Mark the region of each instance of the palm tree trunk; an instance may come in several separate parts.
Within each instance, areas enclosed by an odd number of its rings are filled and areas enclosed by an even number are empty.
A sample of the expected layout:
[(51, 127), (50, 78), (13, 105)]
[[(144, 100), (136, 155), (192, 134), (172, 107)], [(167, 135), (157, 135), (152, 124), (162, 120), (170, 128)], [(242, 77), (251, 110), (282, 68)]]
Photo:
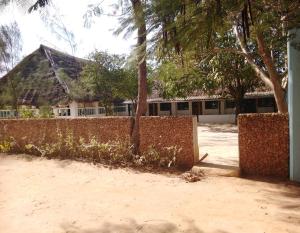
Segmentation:
[(138, 29), (138, 39), (137, 43), (138, 49), (138, 89), (137, 110), (136, 111), (134, 124), (131, 139), (134, 146), (134, 153), (139, 153), (140, 137), (140, 116), (146, 115), (147, 107), (147, 77), (146, 54), (146, 28), (145, 17), (142, 4), (140, 0), (131, 0), (132, 5), (134, 14), (135, 23)]

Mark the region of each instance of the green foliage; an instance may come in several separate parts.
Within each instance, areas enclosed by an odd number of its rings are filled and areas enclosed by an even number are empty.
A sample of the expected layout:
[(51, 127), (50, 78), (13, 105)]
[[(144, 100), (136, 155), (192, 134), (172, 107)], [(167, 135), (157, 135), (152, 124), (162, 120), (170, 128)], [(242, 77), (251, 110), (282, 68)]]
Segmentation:
[[(130, 62), (125, 57), (117, 55), (112, 55), (105, 52), (94, 51), (90, 56), (91, 62), (85, 66), (81, 75), (82, 77), (80, 81), (81, 85), (76, 84), (75, 86), (79, 87), (81, 91), (77, 92), (81, 96), (87, 95), (97, 97), (99, 98), (102, 105), (106, 107), (107, 110), (110, 110), (112, 105), (115, 100), (126, 99), (130, 100), (135, 103), (137, 98), (138, 92), (138, 74), (137, 63), (136, 61)], [(84, 89), (84, 93), (80, 93), (83, 91)]]
[(39, 109), (39, 117), (42, 118), (51, 118), (55, 115), (53, 115), (53, 110), (51, 106), (45, 105), (44, 106), (40, 106)]
[(115, 98), (114, 94), (118, 85), (118, 81), (122, 73), (122, 66), (124, 62), (123, 58), (119, 56), (115, 55), (109, 55), (108, 53), (95, 51), (90, 56), (91, 62), (84, 67), (82, 74), (82, 81), (87, 90), (91, 92), (92, 95), (101, 99), (101, 104), (104, 105), (108, 114)]
[(13, 68), (17, 63), (19, 60), (22, 49), (21, 33), (18, 24), (15, 22), (12, 23), (7, 25), (1, 25), (0, 28), (0, 72), (3, 71), (7, 72)]
[(26, 84), (25, 86), (22, 82), (21, 76), (18, 74), (13, 77), (8, 78), (5, 80), (3, 80), (3, 82), (1, 86), (0, 87), (0, 94), (1, 94), (0, 98), (3, 105), (7, 105), (12, 107), (14, 109), (18, 109), (19, 101), (20, 98), (26, 88)]
[(1, 142), (0, 145), (0, 153), (7, 153), (11, 151), (12, 147), (12, 143), (9, 141), (5, 140)]
[(171, 61), (164, 61), (158, 68), (155, 74), (155, 80), (154, 85), (160, 92), (164, 98), (171, 98), (180, 97), (185, 98), (195, 90), (200, 89), (204, 89), (208, 91), (210, 90), (211, 83), (206, 80), (201, 71), (195, 67), (182, 67), (182, 65), (175, 63)]
[(21, 108), (19, 111), (19, 116), (22, 118), (35, 118), (36, 116), (34, 110), (27, 108)]

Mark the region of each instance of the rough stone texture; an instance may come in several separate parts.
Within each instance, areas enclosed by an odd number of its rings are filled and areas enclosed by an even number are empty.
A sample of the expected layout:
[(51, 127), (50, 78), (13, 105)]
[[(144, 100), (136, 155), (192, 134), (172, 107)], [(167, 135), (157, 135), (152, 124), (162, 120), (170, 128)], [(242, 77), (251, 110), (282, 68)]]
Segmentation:
[(179, 166), (185, 168), (191, 168), (199, 159), (199, 152), (197, 138), (197, 122), (196, 117), (187, 117), (184, 116), (180, 117), (142, 117), (140, 124), (141, 129), (140, 134), (140, 151), (146, 151), (152, 144), (158, 151), (165, 147), (176, 146), (182, 149), (179, 155), (178, 162), (177, 160)]
[[(0, 141), (7, 139), (11, 136), (20, 147), (29, 144), (40, 145), (46, 143), (52, 143), (57, 142), (58, 134), (66, 135), (71, 132), (78, 141), (80, 137), (87, 140), (93, 137), (100, 142), (106, 142), (112, 140), (130, 140), (130, 136), (132, 128), (132, 117), (105, 117), (103, 118), (93, 118), (51, 119), (31, 119), (9, 120), (0, 120)], [(177, 165), (178, 164), (180, 167), (191, 168), (198, 159), (197, 126), (196, 118), (190, 117), (142, 117), (141, 122), (141, 129), (140, 133), (141, 141), (141, 152), (145, 152), (152, 144), (157, 150), (163, 147), (176, 146), (182, 148)]]
[(59, 134), (65, 135), (69, 133), (72, 133), (76, 139), (82, 138), (86, 140), (90, 139), (94, 137), (100, 142), (106, 142), (110, 140), (130, 140), (131, 124), (131, 118), (127, 117), (116, 117), (112, 118), (86, 118), (64, 119), (31, 119), (9, 120), (0, 120), (0, 141), (8, 137), (13, 137), (16, 142), (21, 145), (29, 143), (37, 145), (56, 142)]
[(238, 117), (239, 137), (239, 158), (241, 174), (245, 175), (264, 176), (271, 176), (284, 178), (288, 178), (289, 172), (289, 137), (288, 116), (281, 114), (243, 114)]

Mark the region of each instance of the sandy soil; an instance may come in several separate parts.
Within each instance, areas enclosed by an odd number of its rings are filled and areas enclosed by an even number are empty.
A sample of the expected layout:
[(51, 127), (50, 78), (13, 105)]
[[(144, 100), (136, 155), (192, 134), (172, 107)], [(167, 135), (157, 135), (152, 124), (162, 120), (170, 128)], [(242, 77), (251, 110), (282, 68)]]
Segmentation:
[(141, 233), (173, 233), (177, 232), (196, 233), (261, 233), (265, 232), (276, 233), (300, 233), (300, 187), (285, 183), (257, 181), (231, 177), (207, 177), (196, 183), (187, 183), (176, 175), (141, 173), (125, 169), (110, 169), (85, 163), (66, 161), (48, 160), (28, 157), (0, 155), (0, 233), (7, 233)]
[(198, 140), (200, 155), (200, 157), (206, 153), (208, 153), (208, 157), (202, 162), (208, 163), (229, 166), (238, 167), (238, 131), (237, 126), (233, 125), (208, 124), (204, 125), (200, 125), (198, 128)]

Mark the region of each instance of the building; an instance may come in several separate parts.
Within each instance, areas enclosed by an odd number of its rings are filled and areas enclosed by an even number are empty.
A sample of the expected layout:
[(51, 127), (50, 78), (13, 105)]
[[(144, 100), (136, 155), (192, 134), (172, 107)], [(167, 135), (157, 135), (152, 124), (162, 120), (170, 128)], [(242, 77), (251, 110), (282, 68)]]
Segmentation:
[[(9, 78), (13, 78), (20, 77), (21, 84), (25, 87), (20, 94), (18, 101), (20, 105), (26, 106), (33, 110), (36, 114), (37, 108), (43, 102), (50, 103), (55, 117), (101, 117), (106, 115), (105, 107), (99, 105), (99, 98), (92, 96), (86, 96), (80, 99), (72, 98), (72, 81), (79, 79), (82, 68), (88, 61), (61, 52), (43, 45), (38, 49), (26, 57), (13, 69), (0, 80), (0, 86), (4, 86)], [(170, 100), (161, 98), (157, 91), (153, 91), (152, 95), (149, 96), (147, 102), (147, 115), (154, 116), (170, 116), (193, 115), (197, 116), (199, 122), (206, 123), (235, 123), (235, 110), (233, 101), (217, 95), (209, 96), (197, 93), (186, 98), (177, 98)], [(242, 111), (248, 113), (257, 112), (273, 112), (277, 110), (272, 92), (263, 91), (263, 92), (246, 93)], [(113, 107), (113, 114), (119, 116), (128, 116), (133, 115), (133, 105), (131, 101), (123, 101), (117, 100)], [(0, 118), (9, 118), (17, 116), (15, 110), (0, 110)], [(26, 86), (31, 87), (26, 89)]]
[[(201, 96), (190, 96), (185, 99), (179, 98), (168, 100), (159, 97), (157, 98), (153, 98), (149, 97), (147, 101), (147, 115), (152, 116), (174, 116), (193, 115), (197, 116), (198, 121), (202, 123), (235, 123), (235, 105), (233, 100), (223, 98), (220, 96)], [(247, 93), (243, 105), (243, 113), (262, 113), (275, 112), (277, 111), (275, 101), (272, 92), (255, 92), (251, 93)], [(71, 116), (69, 117), (96, 116), (105, 116), (105, 110), (103, 107), (99, 107), (96, 102), (92, 105), (83, 107), (81, 103), (72, 102), (68, 108), (55, 108), (56, 116), (59, 117)], [(132, 116), (132, 103), (129, 101), (125, 101), (114, 107), (114, 114), (120, 116)]]

